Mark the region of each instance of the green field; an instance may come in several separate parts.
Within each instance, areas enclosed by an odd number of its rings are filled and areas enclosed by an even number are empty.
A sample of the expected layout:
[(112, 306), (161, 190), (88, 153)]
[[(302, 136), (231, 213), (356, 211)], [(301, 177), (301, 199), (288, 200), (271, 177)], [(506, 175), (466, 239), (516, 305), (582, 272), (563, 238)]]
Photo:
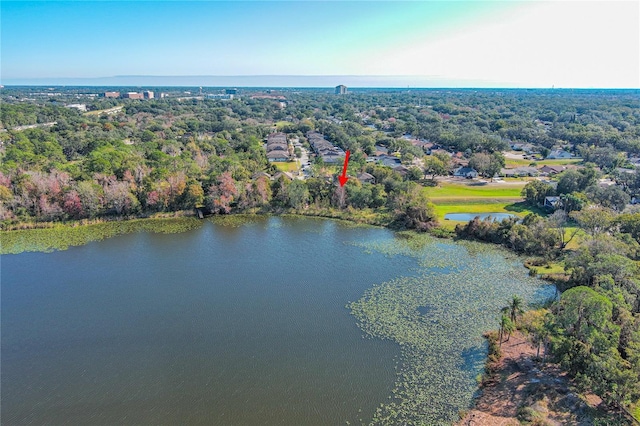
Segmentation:
[(297, 162), (293, 161), (295, 162), (275, 162), (271, 163), (274, 164), (278, 169), (279, 170), (285, 172), (296, 172), (298, 171), (298, 167)]
[(283, 128), (294, 125), (295, 124), (289, 121), (279, 121), (274, 124), (274, 125), (278, 131), (281, 131)]
[(528, 166), (533, 163), (535, 168), (539, 168), (545, 165), (558, 165), (577, 164), (582, 162), (582, 159), (555, 159), (541, 160), (537, 161), (529, 159), (515, 159), (505, 158), (505, 168), (512, 168), (524, 166)]
[(425, 190), (429, 198), (435, 203), (450, 201), (469, 202), (490, 199), (497, 201), (521, 200), (521, 191), (526, 182), (523, 181), (522, 184), (474, 184), (468, 185), (442, 182), (438, 187), (426, 187)]

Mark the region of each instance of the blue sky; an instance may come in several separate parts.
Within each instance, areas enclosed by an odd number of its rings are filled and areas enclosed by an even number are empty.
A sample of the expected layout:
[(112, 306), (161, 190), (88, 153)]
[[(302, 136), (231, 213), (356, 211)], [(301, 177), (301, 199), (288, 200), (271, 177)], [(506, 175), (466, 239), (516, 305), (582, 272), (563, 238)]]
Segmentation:
[(447, 86), (568, 87), (640, 87), (640, 7), (637, 1), (607, 2), (557, 1), (552, 2), (478, 1), (352, 1), (182, 1), (137, 1), (14, 2), (2, 0), (0, 4), (1, 18), (1, 77), (3, 84), (53, 81), (62, 77), (70, 80), (115, 76), (355, 75), (384, 76), (411, 76), (415, 82), (445, 82)]

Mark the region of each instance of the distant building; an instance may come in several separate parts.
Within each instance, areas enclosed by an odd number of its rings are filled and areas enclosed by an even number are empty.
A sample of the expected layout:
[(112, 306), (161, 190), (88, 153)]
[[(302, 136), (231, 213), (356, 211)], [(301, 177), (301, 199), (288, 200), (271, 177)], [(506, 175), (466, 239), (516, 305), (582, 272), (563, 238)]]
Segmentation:
[(208, 99), (231, 100), (235, 97), (234, 96), (233, 94), (208, 94), (206, 95)]
[(157, 98), (161, 99), (166, 97), (168, 95), (165, 93), (160, 92), (156, 94), (156, 98)]
[(232, 88), (228, 89), (225, 89), (225, 94), (230, 95), (237, 95), (238, 93), (238, 89), (236, 88)]
[(104, 92), (104, 97), (107, 98), (119, 98), (120, 96), (120, 92), (116, 92), (110, 91), (108, 92)]
[(339, 85), (335, 87), (335, 94), (342, 95), (347, 94), (347, 86), (343, 85)]
[(143, 92), (144, 99), (153, 99), (154, 97), (154, 92), (152, 91), (147, 91)]
[(550, 153), (547, 157), (547, 159), (567, 159), (572, 158), (571, 154), (563, 150), (555, 150), (550, 152)]
[(86, 112), (87, 111), (87, 107), (86, 104), (70, 104), (65, 106), (68, 108), (76, 109), (82, 112)]
[(539, 169), (540, 174), (545, 175), (554, 175), (562, 172), (566, 170), (566, 167), (562, 166), (555, 166), (545, 165)]
[[(279, 132), (270, 134), (267, 138), (267, 142), (266, 146), (267, 156), (269, 162), (284, 162), (289, 161), (291, 157), (289, 151), (289, 147), (286, 134)], [(225, 95), (228, 96), (233, 96), (231, 95)]]
[(463, 177), (469, 179), (476, 178), (478, 177), (478, 173), (475, 169), (467, 167), (460, 167), (454, 171), (454, 176), (457, 177)]
[(341, 149), (335, 146), (327, 140), (325, 139), (324, 135), (310, 130), (306, 135), (308, 142), (319, 157), (326, 163), (338, 163), (345, 156), (345, 152)]
[(357, 178), (361, 183), (375, 184), (375, 177), (372, 175), (368, 173), (365, 172), (358, 175), (357, 174)]
[(144, 99), (144, 95), (142, 93), (134, 92), (129, 92), (122, 94), (122, 96), (120, 97), (127, 99)]

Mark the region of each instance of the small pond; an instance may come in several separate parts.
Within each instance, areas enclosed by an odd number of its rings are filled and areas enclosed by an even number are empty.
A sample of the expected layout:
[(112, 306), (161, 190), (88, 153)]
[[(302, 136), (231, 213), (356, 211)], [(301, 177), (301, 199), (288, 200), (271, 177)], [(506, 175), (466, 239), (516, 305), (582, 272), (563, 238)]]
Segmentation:
[(470, 221), (477, 217), (481, 220), (491, 217), (493, 221), (501, 221), (505, 219), (518, 216), (508, 213), (449, 213), (444, 216), (445, 220), (462, 221)]

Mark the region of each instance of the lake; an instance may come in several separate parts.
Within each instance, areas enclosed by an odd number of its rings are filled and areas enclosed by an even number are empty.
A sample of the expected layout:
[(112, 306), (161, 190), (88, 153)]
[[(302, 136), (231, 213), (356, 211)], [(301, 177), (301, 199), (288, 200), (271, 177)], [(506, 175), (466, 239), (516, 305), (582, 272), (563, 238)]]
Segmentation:
[[(457, 388), (449, 391), (450, 404), (443, 406), (437, 398), (425, 403), (429, 418), (445, 422), (470, 402), (486, 351), (479, 327), (493, 327), (495, 312), (514, 292), (529, 300), (547, 298), (550, 287), (529, 278), (516, 259), (505, 260), (502, 252), (480, 253), (477, 247), (427, 239), (416, 242), (384, 229), (348, 226), (328, 219), (256, 218), (240, 226), (225, 226), (205, 221), (198, 229), (176, 234), (141, 233), (124, 235), (54, 253), (26, 253), (2, 256), (2, 378), (2, 424), (319, 424), (368, 423), (393, 404), (415, 396), (396, 393), (407, 373), (415, 370), (415, 356), (427, 357), (431, 369), (412, 379), (416, 384), (430, 384), (442, 371), (456, 371)], [(410, 308), (424, 323), (423, 340), (430, 342), (428, 350), (372, 328), (369, 306), (388, 302), (375, 291), (384, 291), (403, 282), (392, 294), (403, 297)], [(487, 262), (499, 263), (505, 282), (473, 283), (471, 293), (451, 285), (454, 278), (474, 271), (470, 265), (483, 265)], [(460, 309), (445, 299), (457, 291), (456, 301), (479, 297), (472, 292), (483, 288), (482, 295), (472, 308), (473, 324), (450, 326), (435, 323)], [(451, 341), (460, 340), (458, 346), (442, 346), (432, 339), (430, 332), (444, 333)], [(456, 258), (456, 267), (441, 262), (442, 256)], [(432, 277), (446, 276), (439, 285)]]

